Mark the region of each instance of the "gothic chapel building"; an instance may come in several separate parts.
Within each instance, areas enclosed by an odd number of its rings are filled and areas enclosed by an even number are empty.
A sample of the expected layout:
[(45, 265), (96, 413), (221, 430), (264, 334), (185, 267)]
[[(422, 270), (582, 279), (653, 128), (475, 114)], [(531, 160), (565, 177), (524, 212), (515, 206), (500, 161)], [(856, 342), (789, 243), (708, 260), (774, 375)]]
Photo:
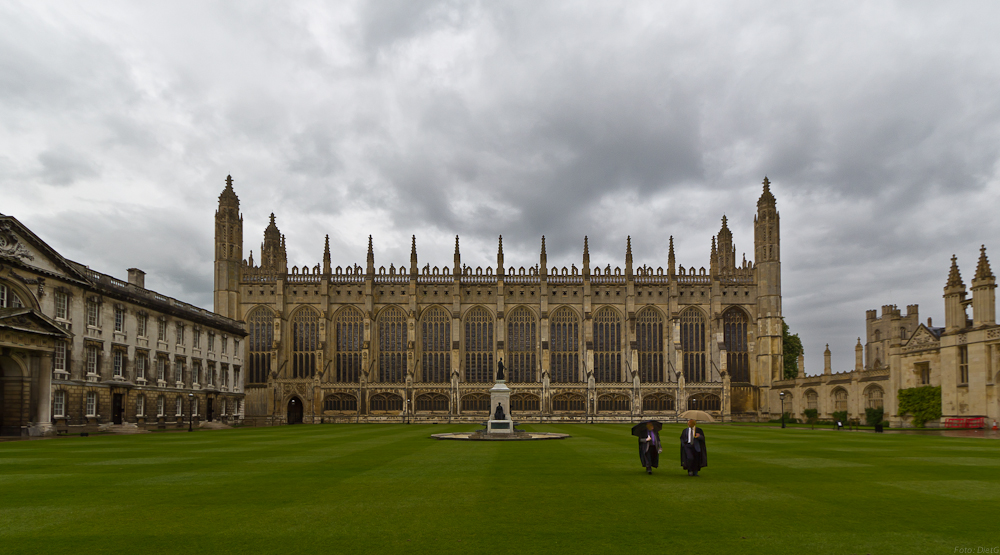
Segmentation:
[(246, 323), (245, 418), (260, 424), (399, 421), (478, 422), (487, 417), (497, 361), (504, 360), (513, 416), (520, 421), (619, 421), (642, 417), (671, 418), (688, 409), (700, 409), (724, 418), (755, 419), (770, 413), (767, 391), (782, 371), (782, 332), (779, 215), (766, 177), (755, 215), (755, 262), (738, 261), (725, 216), (719, 233), (712, 238), (709, 268), (675, 264), (672, 236), (666, 267), (634, 266), (630, 239), (625, 249), (624, 268), (591, 262), (586, 236), (583, 241), (581, 267), (548, 267), (543, 236), (538, 260), (522, 266), (506, 266), (500, 238), (496, 267), (472, 268), (463, 264), (457, 236), (452, 266), (419, 265), (415, 237), (408, 267), (378, 266), (370, 237), (366, 264), (332, 265), (328, 236), (321, 264), (288, 268), (285, 239), (271, 215), (257, 259), (243, 256), (243, 230), (238, 197), (228, 176), (216, 217), (215, 312)]

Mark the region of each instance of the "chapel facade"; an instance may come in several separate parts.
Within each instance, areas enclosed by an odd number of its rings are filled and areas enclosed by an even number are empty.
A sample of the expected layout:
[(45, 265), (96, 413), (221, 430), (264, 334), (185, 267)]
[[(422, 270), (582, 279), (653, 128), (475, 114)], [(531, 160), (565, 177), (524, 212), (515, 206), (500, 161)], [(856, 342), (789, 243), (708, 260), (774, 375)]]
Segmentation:
[(514, 419), (533, 422), (626, 421), (639, 417), (672, 418), (689, 409), (705, 410), (718, 418), (756, 419), (772, 410), (767, 392), (782, 369), (782, 330), (779, 216), (769, 182), (765, 177), (754, 223), (756, 261), (738, 260), (726, 217), (711, 244), (709, 268), (675, 264), (672, 236), (666, 266), (635, 265), (630, 238), (624, 248), (624, 268), (590, 260), (588, 237), (583, 239), (581, 267), (548, 267), (543, 236), (538, 259), (513, 263), (505, 258), (500, 237), (494, 266), (472, 268), (463, 264), (458, 236), (451, 266), (420, 265), (414, 236), (408, 267), (378, 265), (371, 236), (364, 265), (331, 261), (328, 235), (321, 262), (299, 267), (287, 265), (286, 242), (272, 213), (257, 258), (243, 255), (243, 221), (231, 176), (227, 178), (216, 215), (215, 312), (246, 324), (245, 418), (258, 424), (345, 422), (477, 422), (486, 419), (498, 361), (504, 361)]

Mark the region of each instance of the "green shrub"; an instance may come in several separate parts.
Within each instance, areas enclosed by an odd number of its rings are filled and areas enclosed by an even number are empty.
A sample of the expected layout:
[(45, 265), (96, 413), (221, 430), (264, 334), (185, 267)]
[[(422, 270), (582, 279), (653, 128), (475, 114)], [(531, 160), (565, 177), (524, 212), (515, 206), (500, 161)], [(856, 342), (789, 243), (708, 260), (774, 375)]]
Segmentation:
[(840, 422), (846, 425), (848, 420), (847, 415), (847, 410), (843, 411), (836, 411), (832, 413), (834, 422)]
[(900, 389), (898, 393), (898, 411), (901, 416), (908, 414), (912, 416), (914, 426), (922, 428), (928, 420), (936, 419), (942, 417), (941, 402), (941, 387), (924, 386), (915, 388)]
[(884, 409), (880, 407), (881, 408), (865, 408), (865, 420), (867, 426), (874, 426), (879, 423), (883, 420), (884, 413)]
[(804, 409), (804, 415), (806, 418), (806, 422), (814, 428), (814, 427), (818, 420), (818, 409)]

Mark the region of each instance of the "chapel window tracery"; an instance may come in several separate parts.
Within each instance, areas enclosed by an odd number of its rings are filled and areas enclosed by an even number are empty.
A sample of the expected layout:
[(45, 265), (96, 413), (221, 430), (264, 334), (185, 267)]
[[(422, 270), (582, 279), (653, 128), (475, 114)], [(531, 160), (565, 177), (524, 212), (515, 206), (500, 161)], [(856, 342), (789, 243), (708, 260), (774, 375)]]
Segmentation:
[(451, 318), (444, 310), (438, 307), (432, 307), (424, 315), (421, 322), (422, 373), (424, 382), (444, 383), (449, 381), (450, 363)]
[(292, 378), (313, 378), (316, 372), (319, 347), (319, 315), (313, 308), (305, 307), (298, 310), (292, 318)]
[(379, 353), (379, 381), (385, 383), (400, 383), (405, 381), (407, 344), (406, 317), (402, 310), (397, 307), (393, 306), (384, 310), (379, 319), (378, 329)]
[(683, 371), (686, 382), (690, 383), (706, 381), (705, 325), (705, 319), (702, 313), (694, 308), (687, 308), (681, 315), (681, 347), (683, 355)]
[(636, 345), (638, 353), (640, 380), (644, 383), (653, 383), (664, 382), (663, 345), (663, 319), (657, 310), (648, 307), (639, 313), (636, 323)]
[(487, 310), (481, 307), (476, 307), (470, 311), (465, 320), (465, 381), (482, 383), (492, 381), (494, 369), (493, 318)]
[(362, 363), (363, 331), (363, 314), (355, 308), (348, 308), (339, 312), (334, 324), (336, 352), (335, 367), (335, 381), (341, 383), (359, 383)]
[(271, 353), (273, 346), (274, 315), (267, 307), (257, 307), (247, 317), (248, 340), (247, 345), (247, 384), (253, 384), (266, 383), (271, 370)]
[(606, 307), (597, 312), (593, 322), (594, 344), (594, 373), (595, 381), (599, 383), (612, 383), (622, 381), (621, 368), (621, 319), (614, 309)]
[(550, 369), (552, 381), (558, 383), (571, 383), (579, 381), (579, 318), (570, 308), (562, 307), (554, 312), (550, 322), (550, 328), (551, 334)]
[(523, 306), (512, 310), (507, 319), (507, 359), (505, 364), (508, 375), (507, 381), (517, 383), (531, 383), (537, 381), (536, 373), (537, 341), (536, 319), (531, 311)]
[(750, 383), (748, 340), (749, 319), (744, 311), (734, 307), (726, 311), (723, 316), (724, 341), (727, 353), (727, 368), (732, 383)]

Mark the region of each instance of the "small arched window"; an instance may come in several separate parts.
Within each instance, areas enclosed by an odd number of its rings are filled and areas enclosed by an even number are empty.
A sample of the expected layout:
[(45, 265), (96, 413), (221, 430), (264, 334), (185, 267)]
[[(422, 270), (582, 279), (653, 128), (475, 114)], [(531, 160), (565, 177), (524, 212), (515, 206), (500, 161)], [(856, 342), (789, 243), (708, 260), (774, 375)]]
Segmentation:
[(510, 404), (511, 412), (538, 412), (540, 405), (539, 397), (532, 394), (518, 393), (511, 396)]
[(883, 402), (884, 392), (882, 388), (873, 384), (867, 388), (865, 392), (865, 396), (866, 408), (878, 409), (883, 407)]

